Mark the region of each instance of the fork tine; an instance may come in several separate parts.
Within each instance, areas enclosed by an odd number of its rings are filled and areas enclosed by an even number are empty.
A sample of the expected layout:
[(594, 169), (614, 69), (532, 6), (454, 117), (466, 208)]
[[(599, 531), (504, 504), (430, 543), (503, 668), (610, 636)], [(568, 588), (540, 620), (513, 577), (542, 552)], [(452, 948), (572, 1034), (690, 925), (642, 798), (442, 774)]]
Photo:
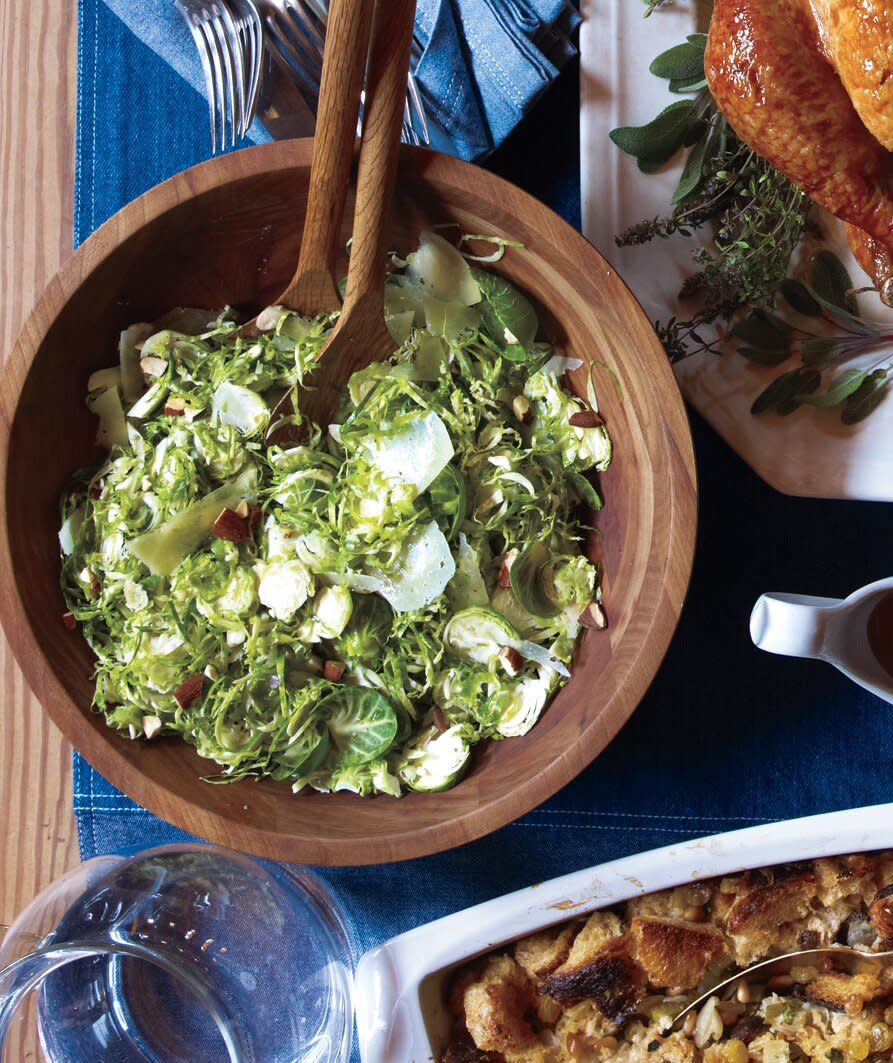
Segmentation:
[(231, 141), (234, 147), (237, 139), (244, 134), (247, 112), (246, 67), (245, 69), (246, 56), (244, 42), (238, 28), (232, 11), (225, 0), (219, 0), (222, 23), (221, 27), (226, 46), (224, 56), (229, 57), (232, 73), (229, 85), (231, 109), (230, 113)]
[(325, 31), (327, 20), (327, 13), (321, 10), (319, 6), (303, 0), (285, 0), (285, 8), (294, 11), (300, 24), (313, 40), (320, 54), (324, 50), (325, 38)]
[(222, 4), (214, 3), (211, 16), (208, 22), (209, 31), (213, 36), (216, 48), (216, 53), (221, 69), (221, 95), (222, 99), (221, 136), (222, 145), (226, 147), (226, 136), (227, 116), (229, 119), (230, 145), (234, 147), (236, 138), (236, 113), (237, 109), (236, 90), (236, 79), (230, 41), (227, 36), (224, 20)]
[(319, 84), (321, 80), (323, 47), (318, 44), (315, 36), (308, 36), (305, 26), (289, 11), (280, 10), (276, 23), (276, 29), (280, 39), (290, 45), (291, 58)]
[[(408, 75), (407, 89), (408, 93), (408, 99), (412, 104), (421, 128), (420, 132), (417, 136), (416, 143), (430, 144), (430, 135), (425, 112), (418, 86), (414, 75), (411, 70)], [(415, 133), (415, 127), (410, 111), (410, 125)]]
[(315, 114), (316, 108), (316, 99), (319, 93), (319, 79), (314, 79), (306, 68), (305, 63), (289, 39), (280, 28), (273, 16), (269, 15), (267, 19), (267, 25), (275, 39), (275, 45), (270, 49), (274, 58), (289, 76), (299, 80), (302, 91)]
[(220, 142), (221, 148), (225, 148), (225, 133), (226, 105), (223, 69), (215, 35), (209, 24), (209, 20), (202, 20), (199, 24), (199, 28), (205, 40), (205, 46), (210, 58), (213, 75), (214, 102), (215, 114), (215, 135), (213, 139), (212, 150), (216, 152), (216, 130), (219, 125), (220, 132)]
[(217, 109), (216, 104), (217, 96), (214, 69), (211, 62), (211, 53), (199, 20), (192, 9), (185, 6), (181, 0), (177, 0), (177, 6), (183, 15), (186, 21), (197, 48), (201, 63), (205, 80), (209, 109), (212, 144), (212, 153), (216, 153)]
[(246, 119), (242, 134), (245, 135), (255, 112), (259, 95), (262, 64), (263, 41), (262, 34), (262, 26), (259, 15), (253, 7), (246, 31), (246, 35), (250, 43), (246, 51), (246, 63), (250, 59), (250, 63), (248, 67), (250, 71)]

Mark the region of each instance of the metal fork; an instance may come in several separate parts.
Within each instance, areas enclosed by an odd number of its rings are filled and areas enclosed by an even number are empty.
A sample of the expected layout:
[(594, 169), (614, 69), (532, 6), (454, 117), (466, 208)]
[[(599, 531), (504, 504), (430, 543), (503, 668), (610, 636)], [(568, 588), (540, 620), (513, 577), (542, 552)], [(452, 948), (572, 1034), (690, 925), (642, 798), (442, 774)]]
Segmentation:
[(236, 73), (243, 87), (242, 98), (241, 118), (239, 130), (240, 136), (245, 136), (254, 116), (258, 101), (263, 65), (263, 26), (258, 9), (253, 0), (228, 0), (232, 11), (236, 31), (241, 47), (242, 62), (241, 73)]
[(261, 48), (260, 41), (262, 29), (259, 16), (250, 0), (234, 0), (237, 12), (235, 18), (226, 0), (176, 0), (177, 6), (185, 18), (197, 46), (204, 73), (209, 105), (212, 145), (212, 151), (216, 153), (219, 139), (221, 148), (226, 148), (228, 128), (230, 145), (234, 146), (238, 137), (242, 136), (249, 125), (260, 76)]
[[(268, 50), (281, 69), (296, 81), (301, 93), (311, 110), (315, 113), (318, 95), (327, 16), (327, 5), (320, 0), (259, 0), (267, 33)], [(426, 114), (417, 82), (410, 70), (408, 78), (407, 93), (401, 139), (410, 144), (428, 144), (430, 137)]]

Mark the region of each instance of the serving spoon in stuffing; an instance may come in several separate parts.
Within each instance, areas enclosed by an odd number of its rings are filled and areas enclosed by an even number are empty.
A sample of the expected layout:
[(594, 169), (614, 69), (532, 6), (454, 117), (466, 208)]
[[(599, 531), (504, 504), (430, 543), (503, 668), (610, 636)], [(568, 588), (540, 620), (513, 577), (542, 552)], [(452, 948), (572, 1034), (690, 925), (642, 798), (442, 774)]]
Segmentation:
[[(341, 311), (318, 356), (324, 363), (314, 371), (311, 386), (302, 390), (301, 413), (324, 426), (333, 419), (343, 386), (355, 370), (391, 355), (396, 347), (384, 321), (385, 240), (387, 216), (394, 190), (416, 0), (380, 0), (374, 6), (365, 91), (350, 257), (343, 304), (339, 301), (333, 275), (359, 99), (359, 80), (355, 96), (345, 99), (366, 54), (353, 34), (362, 33), (370, 0), (341, 0), (350, 13), (327, 31), (322, 90), (319, 117), (320, 135), (325, 138), (318, 153), (314, 144), (306, 222), (296, 275), (276, 302), (305, 316)], [(300, 437), (300, 430), (289, 420), (294, 408), (291, 390), (273, 408), (266, 442), (289, 443)], [(343, 70), (353, 80), (348, 90)], [(248, 327), (257, 330), (257, 318)], [(339, 9), (333, 3), (333, 18)]]
[(893, 951), (866, 953), (848, 946), (832, 946), (790, 953), (758, 962), (719, 983), (687, 1005), (677, 1014), (672, 1023), (672, 1030), (679, 1028), (690, 1014), (697, 1014), (712, 997), (727, 999), (741, 986), (751, 982), (760, 982), (777, 978), (789, 978), (793, 969), (815, 967), (820, 974), (841, 971), (852, 974), (862, 971), (877, 971), (885, 961), (893, 960)]

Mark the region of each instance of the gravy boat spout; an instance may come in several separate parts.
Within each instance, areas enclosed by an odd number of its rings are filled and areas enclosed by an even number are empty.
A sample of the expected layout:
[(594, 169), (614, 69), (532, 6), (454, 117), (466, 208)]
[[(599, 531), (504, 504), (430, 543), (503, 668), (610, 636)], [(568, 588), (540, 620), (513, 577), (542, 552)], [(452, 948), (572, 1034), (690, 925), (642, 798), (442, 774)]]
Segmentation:
[(783, 593), (762, 594), (755, 604), (750, 617), (750, 636), (756, 647), (772, 653), (827, 661), (861, 686), (893, 705), (893, 576), (862, 587), (844, 599), (838, 599)]

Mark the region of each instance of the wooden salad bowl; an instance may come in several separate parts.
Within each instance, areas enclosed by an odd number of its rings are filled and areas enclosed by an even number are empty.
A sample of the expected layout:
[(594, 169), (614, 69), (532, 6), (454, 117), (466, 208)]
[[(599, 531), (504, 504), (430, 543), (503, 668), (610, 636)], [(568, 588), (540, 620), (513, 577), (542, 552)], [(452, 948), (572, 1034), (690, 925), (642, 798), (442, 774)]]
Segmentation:
[(587, 549), (603, 561), (607, 630), (584, 632), (570, 678), (528, 736), (476, 746), (472, 767), (457, 787), (442, 793), (363, 799), (351, 794), (293, 794), (287, 783), (245, 781), (219, 786), (201, 781), (216, 769), (178, 738), (134, 742), (117, 734), (91, 709), (93, 657), (81, 634), (63, 626), (64, 603), (59, 585), (59, 499), (74, 469), (96, 461), (94, 420), (83, 405), (88, 374), (117, 360), (117, 333), (132, 322), (156, 318), (174, 306), (261, 308), (281, 290), (296, 262), (309, 172), (311, 141), (292, 141), (254, 147), (201, 164), (154, 188), (109, 220), (78, 250), (47, 288), (16, 342), (0, 385), (0, 457), (4, 533), (0, 542), (0, 610), (9, 641), (37, 698), (73, 745), (118, 788), (163, 819), (206, 839), (267, 857), (313, 864), (361, 865), (418, 857), (466, 843), (512, 821), (556, 792), (599, 755), (634, 710), (657, 670), (675, 628), (689, 579), (695, 537), (696, 487), (692, 446), (684, 407), (666, 357), (643, 312), (620, 278), (581, 236), (542, 204), (503, 180), (466, 163), (420, 149), (403, 149), (390, 246), (409, 251), (422, 228), (453, 221), (466, 233), (497, 234), (522, 243), (493, 267), (534, 297), (541, 310), (541, 334), (586, 364), (570, 376), (582, 396), (591, 366), (614, 447), (614, 461), (599, 483), (605, 502)]

